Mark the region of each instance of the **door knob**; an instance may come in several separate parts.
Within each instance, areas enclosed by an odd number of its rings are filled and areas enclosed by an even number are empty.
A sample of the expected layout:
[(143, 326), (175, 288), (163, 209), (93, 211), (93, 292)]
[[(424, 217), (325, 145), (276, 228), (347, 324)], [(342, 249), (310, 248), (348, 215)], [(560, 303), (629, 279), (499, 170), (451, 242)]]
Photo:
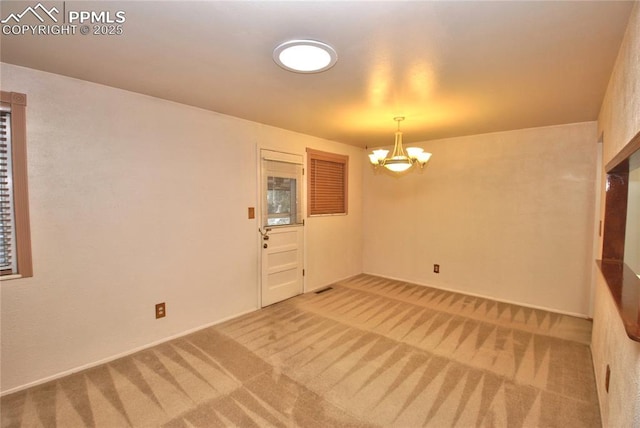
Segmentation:
[(264, 249), (268, 248), (268, 244), (266, 243), (264, 243), (263, 246)]

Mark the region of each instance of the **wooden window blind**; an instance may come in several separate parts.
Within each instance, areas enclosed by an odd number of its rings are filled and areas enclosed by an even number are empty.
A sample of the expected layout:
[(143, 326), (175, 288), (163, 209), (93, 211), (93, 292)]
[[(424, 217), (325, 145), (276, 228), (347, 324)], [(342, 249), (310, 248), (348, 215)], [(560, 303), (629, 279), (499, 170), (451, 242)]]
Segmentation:
[(348, 202), (348, 156), (339, 155), (310, 149), (307, 150), (308, 171), (308, 215), (347, 214)]
[(0, 112), (0, 271), (4, 274), (11, 274), (16, 272), (15, 247), (15, 237), (13, 207), (13, 192), (12, 179), (11, 156), (11, 116), (10, 112), (4, 110)]
[(17, 277), (33, 277), (28, 199), (27, 182), (26, 120), (26, 95), (21, 93), (0, 91), (0, 276), (13, 275)]

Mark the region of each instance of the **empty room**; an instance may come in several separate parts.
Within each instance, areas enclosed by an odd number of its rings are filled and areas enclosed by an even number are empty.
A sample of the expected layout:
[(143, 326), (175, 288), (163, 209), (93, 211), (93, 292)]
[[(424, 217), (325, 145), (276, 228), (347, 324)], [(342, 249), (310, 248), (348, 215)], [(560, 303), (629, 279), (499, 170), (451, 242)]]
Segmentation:
[(1, 427), (535, 427), (640, 427), (640, 2), (631, 1), (4, 1), (0, 2), (0, 411)]

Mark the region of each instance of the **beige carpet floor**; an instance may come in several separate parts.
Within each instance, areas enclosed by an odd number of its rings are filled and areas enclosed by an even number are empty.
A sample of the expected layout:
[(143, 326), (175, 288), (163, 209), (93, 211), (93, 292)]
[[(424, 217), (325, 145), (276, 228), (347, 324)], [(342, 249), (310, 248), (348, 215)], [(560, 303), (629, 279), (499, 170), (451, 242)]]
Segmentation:
[(253, 427), (347, 427), (352, 426), (411, 427), (488, 426), (597, 427), (601, 425), (589, 347), (591, 326), (590, 321), (361, 274), (336, 284), (327, 292), (306, 294), (101, 366), (1, 398), (2, 427), (205, 427), (228, 426)]

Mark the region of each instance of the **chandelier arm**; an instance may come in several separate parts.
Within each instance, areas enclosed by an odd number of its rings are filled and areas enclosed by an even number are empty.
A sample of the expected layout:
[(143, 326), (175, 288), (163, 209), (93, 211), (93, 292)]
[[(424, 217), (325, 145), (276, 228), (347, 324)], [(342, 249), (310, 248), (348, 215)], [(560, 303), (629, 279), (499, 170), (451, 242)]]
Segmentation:
[(398, 130), (395, 134), (395, 139), (394, 148), (393, 152), (392, 157), (393, 158), (397, 156), (401, 156), (406, 157), (403, 147), (402, 140), (402, 132)]
[(394, 143), (394, 147), (392, 153), (391, 158), (395, 158), (393, 157), (397, 156), (398, 147), (398, 143), (397, 132), (396, 135)]

